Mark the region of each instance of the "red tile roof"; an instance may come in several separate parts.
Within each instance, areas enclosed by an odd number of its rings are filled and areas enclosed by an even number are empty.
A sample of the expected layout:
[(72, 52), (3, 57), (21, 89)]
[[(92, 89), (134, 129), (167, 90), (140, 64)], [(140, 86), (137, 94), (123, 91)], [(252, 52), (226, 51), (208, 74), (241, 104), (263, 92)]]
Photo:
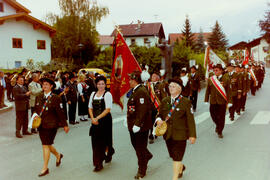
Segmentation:
[[(133, 24), (123, 25), (119, 25), (119, 27), (124, 37), (145, 36), (157, 36), (161, 38), (165, 38), (165, 35), (164, 30), (162, 24), (163, 23), (142, 23), (140, 24)], [(112, 33), (112, 36), (114, 36), (116, 35), (116, 31), (115, 29)]]
[(243, 41), (240, 42), (230, 47), (229, 46), (229, 50), (242, 50), (246, 48), (248, 44), (249, 43), (247, 43)]
[[(178, 38), (179, 42), (181, 41), (183, 37), (183, 33), (171, 33), (170, 32), (169, 37), (168, 43), (170, 44), (174, 44)], [(206, 33), (203, 33), (204, 40), (207, 41), (208, 37), (209, 38), (211, 34), (210, 32)], [(198, 38), (200, 33), (194, 33), (194, 40), (195, 42)]]
[(109, 35), (99, 35), (98, 39), (99, 37), (99, 40), (98, 44), (101, 45), (112, 45), (114, 40), (114, 37)]

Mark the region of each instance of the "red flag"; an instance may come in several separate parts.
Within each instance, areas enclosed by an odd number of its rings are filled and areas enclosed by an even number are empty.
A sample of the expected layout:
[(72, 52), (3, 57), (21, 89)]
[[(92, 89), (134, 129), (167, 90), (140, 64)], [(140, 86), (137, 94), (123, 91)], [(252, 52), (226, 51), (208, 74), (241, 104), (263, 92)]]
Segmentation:
[(142, 71), (139, 65), (125, 41), (121, 34), (121, 33), (118, 32), (114, 42), (115, 53), (114, 58), (112, 69), (110, 90), (113, 97), (113, 99), (114, 103), (119, 104), (122, 109), (123, 109), (123, 103), (121, 99), (122, 99), (124, 95), (128, 92), (130, 88), (129, 81), (129, 74), (136, 70), (140, 71), (141, 72)]
[(242, 64), (245, 65), (249, 63), (249, 53), (247, 48), (245, 51), (245, 58)]

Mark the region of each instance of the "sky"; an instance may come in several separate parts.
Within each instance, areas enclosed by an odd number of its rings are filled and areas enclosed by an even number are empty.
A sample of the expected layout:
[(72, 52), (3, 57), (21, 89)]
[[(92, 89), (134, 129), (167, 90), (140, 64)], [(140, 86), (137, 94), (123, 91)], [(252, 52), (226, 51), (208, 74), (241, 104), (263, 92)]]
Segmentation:
[[(101, 6), (105, 6), (109, 8), (110, 14), (101, 21), (97, 26), (98, 32), (102, 35), (109, 35), (112, 33), (115, 24), (130, 24), (131, 22), (135, 23), (139, 20), (145, 23), (160, 22), (162, 23), (167, 39), (169, 33), (181, 33), (187, 14), (190, 20), (192, 32), (199, 32), (201, 27), (204, 32), (210, 32), (217, 20), (221, 26), (224, 33), (229, 41), (229, 45), (233, 45), (241, 41), (245, 41), (247, 42), (259, 37), (261, 34), (258, 21), (264, 19), (265, 11), (270, 9), (267, 5), (270, 1), (270, 0), (97, 0), (97, 3)], [(44, 20), (47, 13), (51, 13), (60, 14), (58, 0), (16, 0), (20, 3), (32, 11), (31, 15), (39, 19)]]

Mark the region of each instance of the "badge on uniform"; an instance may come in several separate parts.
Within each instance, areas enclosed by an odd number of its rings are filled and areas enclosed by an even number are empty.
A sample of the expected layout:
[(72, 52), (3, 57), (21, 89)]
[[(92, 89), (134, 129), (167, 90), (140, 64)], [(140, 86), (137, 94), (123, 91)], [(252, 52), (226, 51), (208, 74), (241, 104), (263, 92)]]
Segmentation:
[(48, 107), (47, 106), (45, 110), (48, 111)]
[(60, 103), (60, 108), (63, 109), (63, 105), (64, 104)]
[(140, 103), (143, 104), (144, 104), (144, 98), (140, 98)]
[(176, 107), (176, 111), (179, 111), (181, 109), (177, 108)]

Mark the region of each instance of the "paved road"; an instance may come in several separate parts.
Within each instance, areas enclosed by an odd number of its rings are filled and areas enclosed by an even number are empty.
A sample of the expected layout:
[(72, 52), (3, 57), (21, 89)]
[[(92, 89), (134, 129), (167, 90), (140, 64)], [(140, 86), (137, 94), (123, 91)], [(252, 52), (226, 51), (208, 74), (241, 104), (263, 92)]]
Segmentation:
[[(267, 75), (263, 88), (257, 93), (256, 97), (249, 96), (247, 101), (246, 112), (239, 117), (233, 122), (229, 121), (228, 114), (224, 134), (224, 139), (218, 139), (214, 131), (215, 128), (208, 112), (209, 107), (202, 102), (204, 97), (204, 90), (199, 95), (199, 103), (198, 110), (195, 114), (195, 118), (197, 126), (198, 139), (196, 145), (188, 145), (185, 156), (183, 161), (187, 168), (183, 176), (183, 180), (270, 180), (270, 127), (269, 123), (270, 119), (270, 99), (269, 95), (270, 89), (270, 76)], [(124, 180), (133, 179), (137, 169), (135, 153), (131, 146), (129, 136), (126, 127), (123, 126), (124, 113), (115, 108), (113, 112), (113, 116), (116, 121), (114, 124), (114, 144), (116, 151), (112, 163), (105, 165), (104, 170), (99, 173), (93, 173), (91, 145), (88, 134), (90, 122), (83, 122), (76, 126), (71, 126), (71, 130), (69, 134), (65, 134), (62, 129), (59, 131), (55, 140), (55, 146), (64, 156), (61, 166), (57, 168), (55, 166), (55, 158), (52, 156), (49, 164), (50, 174), (41, 179), (48, 180)], [(15, 120), (15, 114), (14, 110), (0, 114), (0, 180), (31, 180), (40, 179), (37, 176), (42, 166), (42, 153), (40, 141), (37, 135), (28, 136), (21, 139), (14, 138)], [(172, 173), (172, 162), (169, 158), (163, 139), (159, 138), (155, 143), (148, 146), (154, 156), (150, 163), (145, 180), (170, 180)]]

